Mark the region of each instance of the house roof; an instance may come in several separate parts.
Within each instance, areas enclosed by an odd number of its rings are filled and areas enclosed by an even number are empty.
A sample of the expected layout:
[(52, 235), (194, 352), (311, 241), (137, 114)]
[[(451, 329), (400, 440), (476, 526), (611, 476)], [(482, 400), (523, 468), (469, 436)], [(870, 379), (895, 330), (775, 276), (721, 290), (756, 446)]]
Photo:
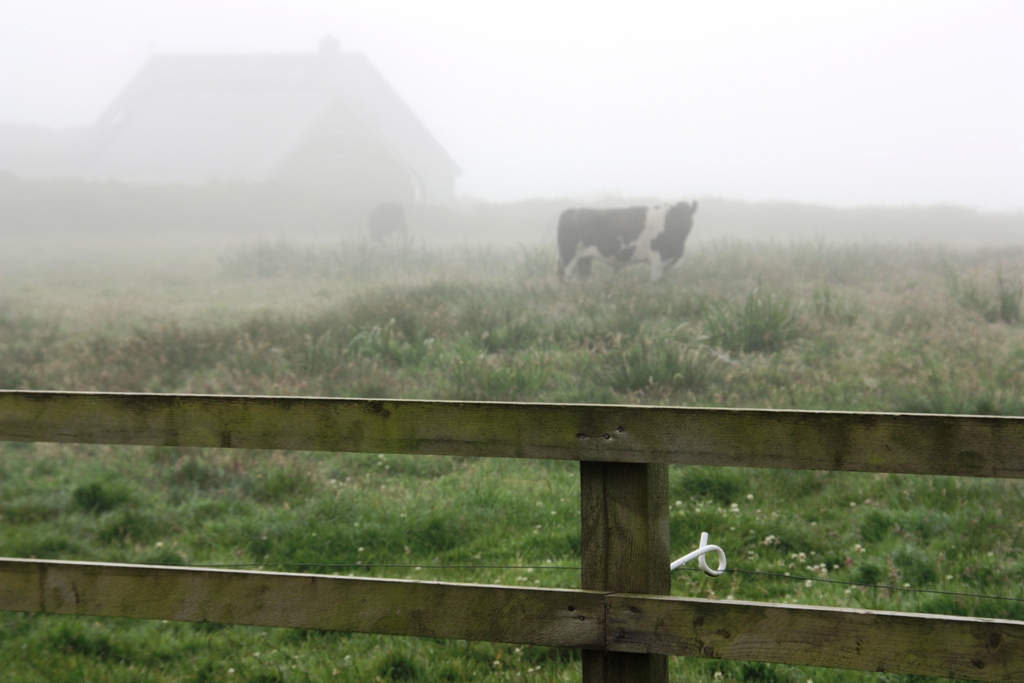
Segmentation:
[(328, 43), (319, 53), (227, 55), (154, 55), (101, 116), (96, 125), (102, 151), (85, 172), (90, 177), (159, 182), (199, 182), (207, 180), (258, 181), (269, 179), (275, 168), (326, 114), (341, 102), (348, 106), (412, 173), (426, 179), (440, 173), (458, 175), (461, 170), (372, 64), (362, 54), (341, 52)]

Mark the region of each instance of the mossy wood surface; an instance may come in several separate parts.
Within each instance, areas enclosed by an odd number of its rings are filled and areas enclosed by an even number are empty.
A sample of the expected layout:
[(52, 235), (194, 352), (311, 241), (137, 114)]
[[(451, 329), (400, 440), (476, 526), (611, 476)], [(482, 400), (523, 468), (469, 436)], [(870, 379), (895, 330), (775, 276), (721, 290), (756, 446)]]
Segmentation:
[(613, 653), (676, 655), (819, 666), (990, 681), (1024, 681), (1024, 622), (944, 616), (645, 595), (311, 575), (36, 560), (4, 559), (0, 561), (0, 609), (26, 612), (161, 619), (379, 633), (608, 650)]
[(828, 667), (988, 681), (1024, 681), (1024, 622), (932, 615), (762, 603), (651, 596), (606, 595), (608, 650), (663, 653), (676, 655)]
[(1, 610), (315, 629), (570, 647), (604, 647), (602, 594), (595, 592), (314, 575), (39, 560), (0, 559), (0, 606)]
[[(669, 465), (581, 461), (580, 467), (581, 509), (581, 580), (583, 589), (600, 591), (667, 595), (671, 592), (669, 504)], [(585, 651), (582, 660), (583, 683), (668, 683), (668, 657), (663, 654), (619, 652)]]
[(1024, 477), (1024, 418), (630, 406), (149, 394), (0, 391), (0, 440), (454, 455), (808, 469), (1018, 478)]

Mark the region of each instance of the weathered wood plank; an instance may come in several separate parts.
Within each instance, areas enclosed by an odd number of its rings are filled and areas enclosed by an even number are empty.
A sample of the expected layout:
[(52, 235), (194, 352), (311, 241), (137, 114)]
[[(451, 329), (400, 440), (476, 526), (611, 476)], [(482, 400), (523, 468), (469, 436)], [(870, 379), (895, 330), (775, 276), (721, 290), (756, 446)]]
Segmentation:
[(767, 662), (991, 681), (1024, 681), (1024, 622), (776, 604), (644, 596), (611, 595), (606, 598), (607, 649), (611, 650)]
[(539, 589), (309, 575), (0, 558), (0, 610), (62, 614), (142, 618), (365, 632), (608, 650), (616, 653), (680, 655), (949, 677), (986, 681), (1024, 681), (1024, 622), (830, 608), (555, 589)]
[(584, 591), (340, 577), (332, 576), (38, 560), (0, 559), (0, 610), (317, 629), (569, 647), (604, 647), (602, 594)]
[(355, 399), (0, 391), (0, 440), (457, 455), (782, 468), (1024, 478), (1024, 418), (690, 408)]
[[(581, 579), (583, 588), (589, 590), (667, 595), (671, 590), (668, 465), (582, 461), (580, 465), (581, 505)], [(583, 654), (583, 683), (668, 683), (668, 660), (666, 655), (585, 650)]]

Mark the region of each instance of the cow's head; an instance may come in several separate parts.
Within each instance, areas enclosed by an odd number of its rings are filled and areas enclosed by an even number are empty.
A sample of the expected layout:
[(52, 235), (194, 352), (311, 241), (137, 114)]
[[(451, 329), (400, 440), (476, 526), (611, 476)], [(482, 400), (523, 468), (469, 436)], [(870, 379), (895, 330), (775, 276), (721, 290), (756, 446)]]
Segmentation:
[(676, 203), (670, 207), (668, 221), (678, 227), (683, 227), (687, 232), (692, 224), (693, 214), (697, 211), (698, 204), (696, 200), (691, 203), (683, 202)]

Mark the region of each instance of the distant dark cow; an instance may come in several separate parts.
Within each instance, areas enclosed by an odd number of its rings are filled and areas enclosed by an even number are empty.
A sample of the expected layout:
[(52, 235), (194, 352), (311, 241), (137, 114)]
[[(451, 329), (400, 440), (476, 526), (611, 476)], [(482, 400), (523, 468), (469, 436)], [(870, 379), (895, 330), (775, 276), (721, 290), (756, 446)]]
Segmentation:
[(402, 205), (395, 203), (383, 203), (371, 210), (368, 220), (369, 237), (375, 241), (382, 241), (396, 234), (403, 238), (407, 235), (408, 229), (405, 218), (405, 213)]
[(576, 272), (585, 277), (590, 271), (592, 259), (599, 258), (616, 267), (632, 263), (650, 261), (652, 283), (660, 280), (665, 270), (679, 261), (683, 254), (685, 241), (691, 229), (697, 205), (696, 201), (690, 204), (684, 202), (671, 205), (609, 209), (592, 209), (586, 208), (568, 209), (561, 214), (558, 227), (559, 267), (559, 278), (572, 277)]

